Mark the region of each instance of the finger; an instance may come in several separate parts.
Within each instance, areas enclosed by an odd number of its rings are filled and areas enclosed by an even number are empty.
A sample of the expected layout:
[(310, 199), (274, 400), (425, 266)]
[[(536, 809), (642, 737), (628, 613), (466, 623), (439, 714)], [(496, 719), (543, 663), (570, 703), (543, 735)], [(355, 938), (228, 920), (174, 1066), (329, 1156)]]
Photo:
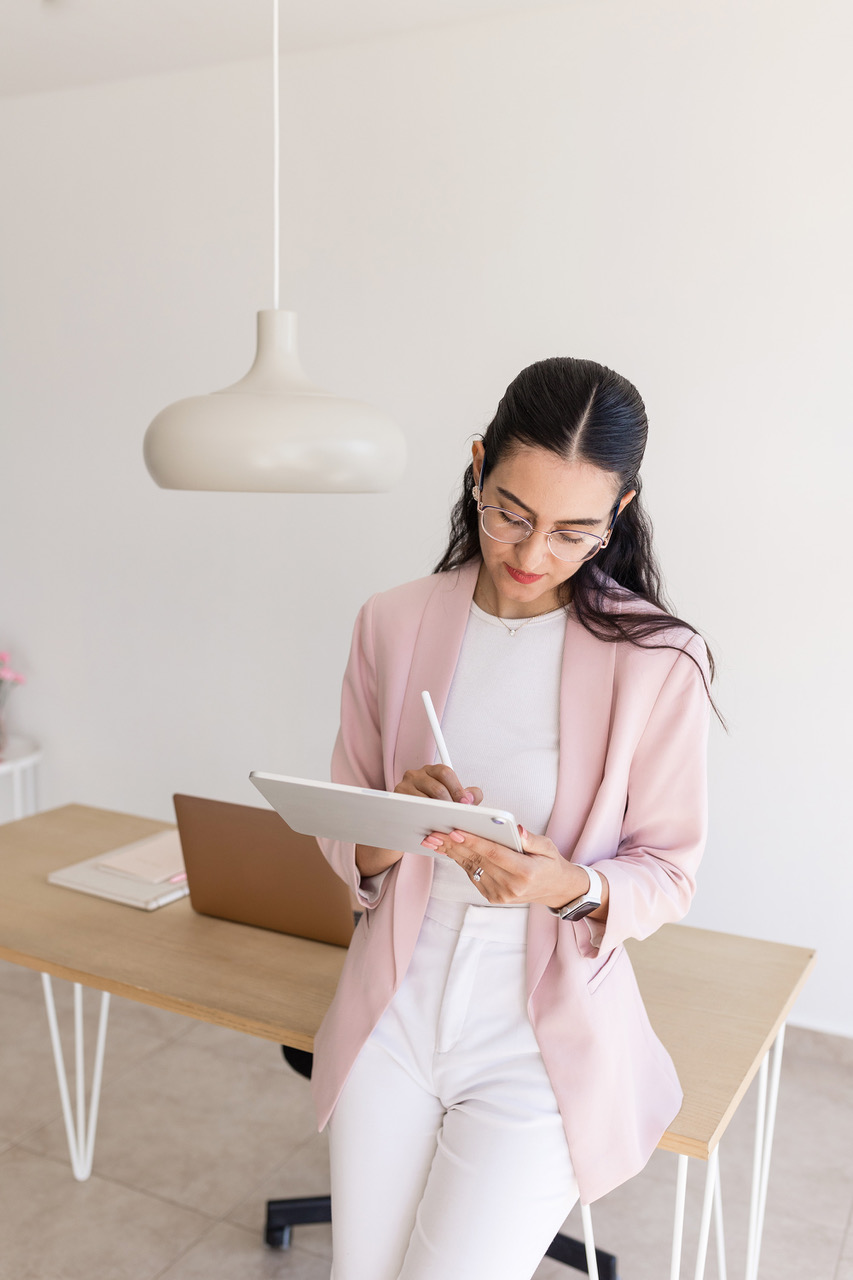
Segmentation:
[[(461, 785), (452, 770), (447, 770), (445, 766), (436, 766), (406, 771), (400, 783), (395, 788), (395, 792), (420, 797), (424, 797), (446, 801), (453, 801), (462, 791)], [(455, 784), (457, 796), (452, 794), (442, 777), (435, 775), (435, 768), (444, 771)]]
[(454, 829), (446, 837), (452, 844), (452, 853), (457, 860), (478, 859), (495, 867), (510, 871), (516, 869), (525, 856), (505, 846), (470, 833)]
[(527, 831), (523, 826), (519, 825), (519, 831), (522, 847), (526, 854), (553, 856), (557, 854), (556, 847), (548, 837), (541, 835), (536, 835)]
[[(465, 788), (465, 793), (462, 798), (462, 803), (471, 803), (475, 805), (480, 805), (483, 800), (483, 792), (479, 787), (473, 786), (469, 786)], [(471, 797), (470, 801), (466, 800), (466, 795)]]
[(458, 803), (476, 803), (474, 796), (474, 789), (463, 787), (458, 777), (450, 767), (443, 764), (426, 767), (425, 772), (445, 787), (451, 800)]

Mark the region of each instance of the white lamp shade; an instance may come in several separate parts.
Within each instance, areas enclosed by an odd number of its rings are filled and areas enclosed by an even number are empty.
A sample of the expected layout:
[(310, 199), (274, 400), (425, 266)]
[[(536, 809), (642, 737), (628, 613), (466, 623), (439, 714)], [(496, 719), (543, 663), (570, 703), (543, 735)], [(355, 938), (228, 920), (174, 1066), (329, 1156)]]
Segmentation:
[(388, 490), (401, 478), (407, 453), (402, 433), (389, 417), (363, 403), (333, 396), (313, 386), (305, 377), (296, 354), (296, 314), (290, 311), (266, 310), (258, 313), (258, 344), (255, 362), (245, 377), (221, 391), (180, 400), (161, 411), (148, 426), (144, 442), (144, 459), (152, 478), (163, 488), (190, 490), (290, 492), (376, 492)]

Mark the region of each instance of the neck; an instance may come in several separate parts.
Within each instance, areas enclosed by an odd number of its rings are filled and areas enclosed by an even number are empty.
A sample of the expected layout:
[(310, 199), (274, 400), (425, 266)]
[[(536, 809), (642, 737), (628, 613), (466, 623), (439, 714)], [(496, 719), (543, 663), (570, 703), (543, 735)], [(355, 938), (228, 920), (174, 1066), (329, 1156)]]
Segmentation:
[(508, 619), (523, 619), (535, 617), (555, 610), (560, 607), (561, 602), (553, 591), (528, 603), (507, 599), (498, 592), (490, 575), (483, 563), (480, 569), (473, 597), (474, 603), (485, 612), (497, 617)]

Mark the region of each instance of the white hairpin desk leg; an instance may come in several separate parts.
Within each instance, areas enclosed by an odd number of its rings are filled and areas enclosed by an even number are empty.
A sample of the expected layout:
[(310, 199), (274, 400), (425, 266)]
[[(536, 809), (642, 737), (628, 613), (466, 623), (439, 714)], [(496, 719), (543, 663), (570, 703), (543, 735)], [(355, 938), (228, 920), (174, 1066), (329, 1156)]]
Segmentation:
[(718, 1160), (716, 1175), (716, 1186), (714, 1200), (715, 1235), (716, 1241), (718, 1276), (718, 1280), (727, 1280), (727, 1271), (723, 1217), (721, 1187), (719, 1162)]
[(599, 1280), (599, 1273), (595, 1247), (591, 1211), (589, 1205), (580, 1205), (588, 1274), (591, 1280)]
[[(785, 1028), (783, 1024), (770, 1051), (765, 1057), (760, 1066), (754, 1150), (754, 1158), (745, 1280), (757, 1280), (769, 1177), (769, 1169), (775, 1125)], [(771, 1054), (773, 1062), (769, 1065)]]
[(670, 1280), (680, 1280), (681, 1262), (685, 1211), (688, 1168), (688, 1156), (680, 1154), (677, 1159), (677, 1172), (675, 1206), (670, 1275)]
[(110, 995), (102, 991), (88, 1119), (86, 1115), (84, 1043), (82, 1000), (82, 986), (77, 983), (73, 983), (74, 1001), (75, 1084), (76, 1116), (72, 1114), (72, 1109), (50, 974), (41, 974), (52, 1047), (73, 1174), (77, 1181), (86, 1181), (91, 1174), (104, 1059)]
[(712, 1213), (717, 1197), (717, 1191), (719, 1175), (719, 1147), (715, 1147), (711, 1153), (707, 1163), (705, 1187), (702, 1212), (700, 1223), (696, 1265), (695, 1272), (695, 1280), (703, 1280), (705, 1269)]
[[(715, 1221), (715, 1232), (718, 1260), (719, 1280), (726, 1280), (726, 1267), (719, 1168), (719, 1146), (711, 1152), (707, 1162), (702, 1212), (700, 1221), (696, 1265), (694, 1275), (695, 1280), (703, 1280), (705, 1270), (712, 1215)], [(675, 1207), (670, 1274), (670, 1280), (680, 1280), (689, 1156), (678, 1155)]]

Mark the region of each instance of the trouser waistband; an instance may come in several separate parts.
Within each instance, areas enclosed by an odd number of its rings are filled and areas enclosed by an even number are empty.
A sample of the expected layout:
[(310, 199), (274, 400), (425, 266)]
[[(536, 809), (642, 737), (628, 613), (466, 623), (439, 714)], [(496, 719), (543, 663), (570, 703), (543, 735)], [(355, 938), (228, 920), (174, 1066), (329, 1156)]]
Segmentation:
[(478, 906), (430, 898), (425, 913), (426, 917), (466, 936), (480, 938), (489, 941), (522, 942), (526, 940), (529, 910), (527, 906), (502, 907), (490, 906)]

